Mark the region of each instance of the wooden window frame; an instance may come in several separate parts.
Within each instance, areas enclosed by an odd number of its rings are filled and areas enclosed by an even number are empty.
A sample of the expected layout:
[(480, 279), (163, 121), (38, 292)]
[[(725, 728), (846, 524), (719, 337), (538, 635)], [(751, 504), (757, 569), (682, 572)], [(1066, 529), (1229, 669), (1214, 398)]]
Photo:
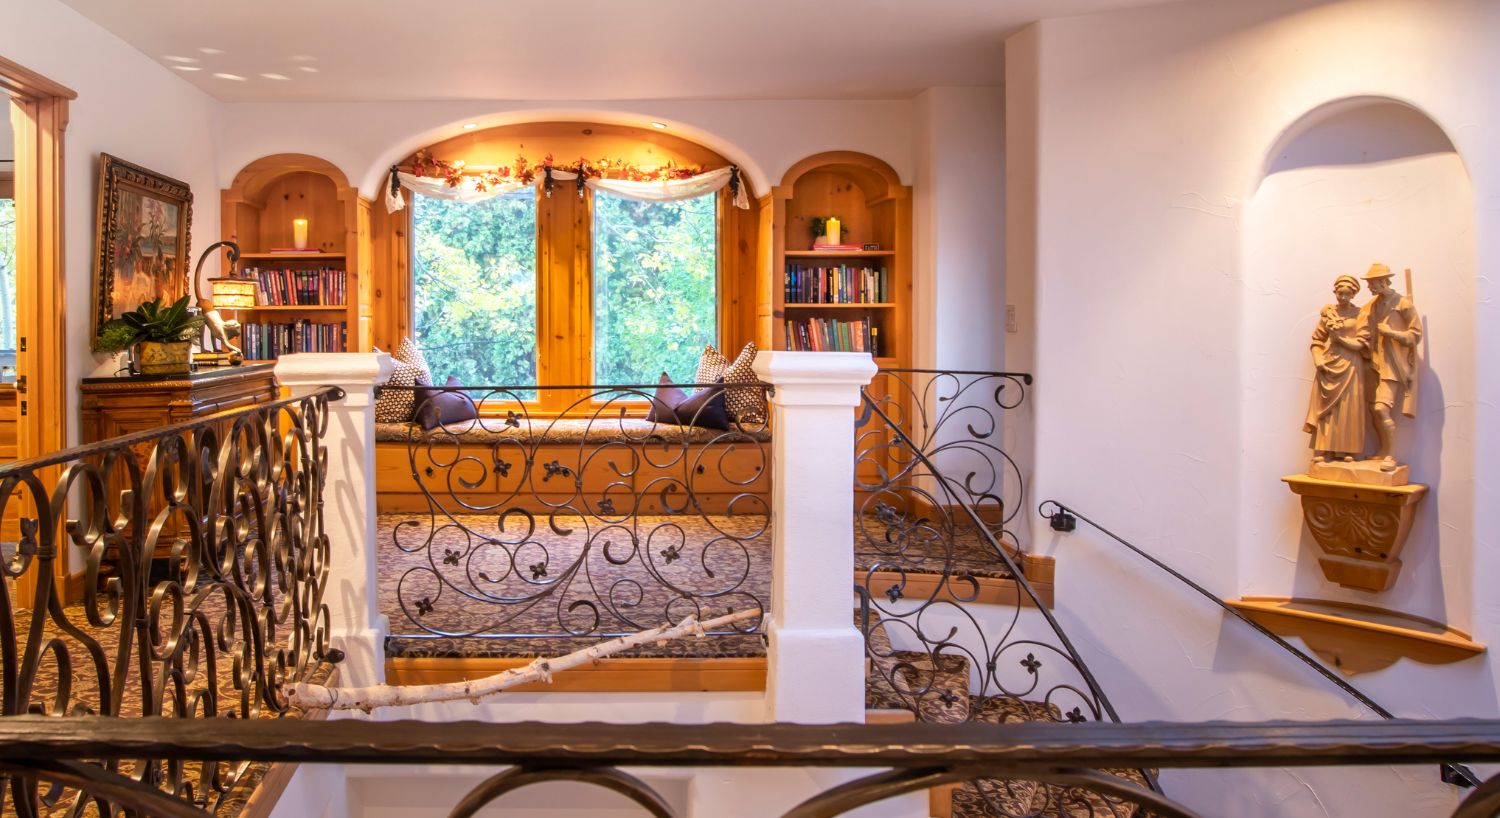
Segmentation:
[[(575, 387), (594, 383), (594, 191), (586, 188), (581, 199), (570, 185), (558, 185), (550, 199), (538, 188), (535, 244), (537, 368), (538, 400), (523, 402), (528, 412), (538, 418), (557, 417), (571, 410), (595, 411), (609, 404), (605, 401), (586, 400), (586, 391), (559, 387)], [(727, 232), (726, 208), (732, 206), (727, 188), (715, 193), (715, 345), (722, 349), (730, 321), (731, 301), (726, 273)], [(409, 332), (415, 332), (415, 192), (406, 189), (405, 194), (412, 201), (401, 226), (413, 240), (405, 242), (405, 275), (404, 319)], [(628, 415), (645, 415), (650, 405), (643, 400), (638, 407), (631, 406)], [(505, 407), (481, 405), (482, 415), (503, 414)]]

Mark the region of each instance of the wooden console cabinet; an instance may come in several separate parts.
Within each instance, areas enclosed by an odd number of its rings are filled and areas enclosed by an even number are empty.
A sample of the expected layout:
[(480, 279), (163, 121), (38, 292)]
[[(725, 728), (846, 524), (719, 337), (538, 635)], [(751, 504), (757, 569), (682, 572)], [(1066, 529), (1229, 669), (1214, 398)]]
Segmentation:
[[(80, 386), (83, 442), (90, 443), (198, 419), (276, 400), (280, 394), (274, 376), (274, 364), (265, 363), (231, 367), (204, 368), (187, 375), (137, 376), (84, 378)], [(170, 543), (164, 540), (157, 548), (156, 557), (169, 556)], [(159, 500), (152, 500), (151, 509), (154, 513), (163, 506)], [(144, 466), (150, 451), (138, 451)], [(112, 486), (111, 497), (118, 495)]]

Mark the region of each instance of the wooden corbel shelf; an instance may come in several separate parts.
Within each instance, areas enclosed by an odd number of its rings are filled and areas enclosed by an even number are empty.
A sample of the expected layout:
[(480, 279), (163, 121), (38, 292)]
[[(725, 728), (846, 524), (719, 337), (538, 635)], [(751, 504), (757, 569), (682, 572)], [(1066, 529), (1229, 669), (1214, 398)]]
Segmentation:
[(1313, 652), (1348, 676), (1383, 669), (1402, 657), (1429, 664), (1445, 664), (1461, 661), (1483, 653), (1486, 648), (1470, 639), (1468, 634), (1437, 621), (1371, 606), (1336, 601), (1268, 596), (1249, 596), (1227, 602), (1247, 617), (1282, 637), (1300, 637)]

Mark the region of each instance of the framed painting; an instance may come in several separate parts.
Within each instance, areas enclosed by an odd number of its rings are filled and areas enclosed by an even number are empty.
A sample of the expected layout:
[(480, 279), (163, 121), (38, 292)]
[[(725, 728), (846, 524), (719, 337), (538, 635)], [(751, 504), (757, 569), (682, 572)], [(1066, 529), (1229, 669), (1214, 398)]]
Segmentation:
[(103, 153), (100, 158), (95, 250), (95, 280), (96, 300), (94, 338), (106, 321), (157, 297), (167, 304), (187, 293), (192, 197), (189, 185)]

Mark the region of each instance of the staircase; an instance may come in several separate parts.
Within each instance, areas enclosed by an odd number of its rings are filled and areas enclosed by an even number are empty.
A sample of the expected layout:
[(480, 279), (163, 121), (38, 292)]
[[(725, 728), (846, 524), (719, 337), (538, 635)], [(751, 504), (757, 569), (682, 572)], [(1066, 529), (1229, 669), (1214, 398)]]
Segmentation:
[[(872, 626), (867, 644), (870, 657), (865, 690), (867, 723), (895, 723), (913, 721), (952, 724), (974, 721), (998, 724), (1069, 720), (1059, 709), (1043, 702), (1001, 695), (975, 695), (970, 692), (970, 659), (960, 654), (894, 650), (882, 628)], [(932, 818), (1065, 818), (1131, 818), (1139, 813), (1136, 805), (1088, 791), (1026, 780), (984, 779), (931, 789), (929, 810)], [(1146, 776), (1137, 770), (1105, 770), (1142, 788), (1150, 788)]]

